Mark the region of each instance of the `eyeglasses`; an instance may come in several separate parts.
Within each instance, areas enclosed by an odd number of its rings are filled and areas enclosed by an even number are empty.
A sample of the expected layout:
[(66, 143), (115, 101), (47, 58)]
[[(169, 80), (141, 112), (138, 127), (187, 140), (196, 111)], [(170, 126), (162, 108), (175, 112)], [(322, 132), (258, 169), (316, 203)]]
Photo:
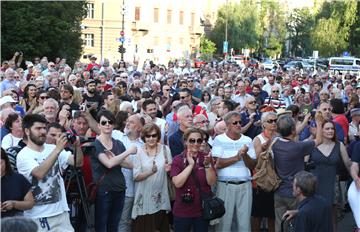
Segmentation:
[(241, 125), (241, 121), (235, 121), (231, 123), (234, 125)]
[(196, 144), (194, 143), (201, 144), (203, 143), (203, 139), (202, 138), (194, 139), (192, 138), (187, 141), (191, 144)]
[(113, 121), (109, 120), (103, 120), (105, 121), (101, 121), (100, 123), (103, 127), (104, 126), (108, 124), (109, 125), (113, 125)]
[(277, 119), (271, 119), (267, 120), (267, 123), (272, 124), (277, 122)]
[(147, 138), (151, 138), (149, 137), (156, 138), (159, 136), (157, 134), (148, 134), (144, 136)]
[(187, 80), (187, 82), (194, 82), (194, 80)]
[(279, 93), (279, 90), (274, 90), (271, 92), (275, 93)]
[(248, 102), (248, 104), (256, 104), (256, 102), (254, 101), (250, 101), (252, 102)]
[(38, 98), (43, 99), (48, 99), (50, 97), (46, 96), (41, 96)]
[(299, 79), (298, 82), (303, 82), (303, 80), (301, 79)]
[(202, 120), (204, 121), (196, 122), (196, 124), (203, 124), (207, 123), (208, 125), (209, 121), (210, 120)]
[(186, 96), (180, 96), (180, 99), (184, 99), (188, 97), (188, 95)]
[(331, 111), (331, 108), (325, 108), (323, 109), (321, 110), (323, 111)]

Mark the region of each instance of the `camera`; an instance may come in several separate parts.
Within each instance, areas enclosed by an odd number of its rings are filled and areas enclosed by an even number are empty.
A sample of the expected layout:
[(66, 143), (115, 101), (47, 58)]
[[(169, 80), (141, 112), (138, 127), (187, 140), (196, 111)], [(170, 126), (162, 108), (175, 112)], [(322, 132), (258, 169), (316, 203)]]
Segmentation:
[(189, 204), (193, 202), (194, 198), (194, 196), (189, 188), (188, 188), (185, 193), (184, 192), (181, 196), (182, 198), (182, 202)]
[(74, 142), (75, 144), (76, 139), (76, 135), (74, 135), (74, 134), (70, 132), (66, 132), (66, 137), (69, 143), (73, 144)]

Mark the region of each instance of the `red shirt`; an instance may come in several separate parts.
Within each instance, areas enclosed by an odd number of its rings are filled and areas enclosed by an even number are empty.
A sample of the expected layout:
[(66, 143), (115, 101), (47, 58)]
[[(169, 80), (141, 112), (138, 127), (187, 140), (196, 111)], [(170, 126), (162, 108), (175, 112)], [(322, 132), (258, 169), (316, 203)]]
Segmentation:
[(338, 115), (333, 118), (333, 121), (336, 122), (341, 125), (342, 129), (343, 129), (344, 135), (346, 138), (348, 135), (349, 127), (349, 123), (346, 117), (342, 114), (340, 115)]
[[(197, 188), (195, 180), (192, 173), (181, 188), (176, 188), (176, 197), (173, 208), (173, 215), (179, 217), (184, 217), (188, 218), (193, 217), (202, 217), (202, 209), (200, 197), (200, 193)], [(199, 152), (197, 157), (193, 171), (198, 178), (202, 192), (206, 194), (211, 192), (211, 187), (207, 183), (205, 169), (203, 164), (205, 153)], [(188, 164), (184, 155), (186, 154), (186, 150), (179, 155), (175, 156), (172, 163), (170, 175), (171, 177), (176, 176), (184, 170)], [(185, 190), (189, 189), (193, 196), (193, 203), (184, 203), (182, 200), (182, 195), (187, 191)]]

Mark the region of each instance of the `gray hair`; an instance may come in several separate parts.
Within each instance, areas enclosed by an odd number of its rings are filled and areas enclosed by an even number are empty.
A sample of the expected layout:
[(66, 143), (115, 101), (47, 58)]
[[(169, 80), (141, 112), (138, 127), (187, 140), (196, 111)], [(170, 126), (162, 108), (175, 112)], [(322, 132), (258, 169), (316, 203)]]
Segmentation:
[(296, 126), (294, 119), (289, 115), (283, 115), (279, 117), (277, 121), (277, 129), (281, 136), (284, 137), (291, 135), (295, 130)]
[(217, 96), (213, 96), (215, 97), (212, 97), (208, 104), (210, 107), (210, 111), (214, 110), (212, 108), (215, 101), (220, 100), (221, 100), (221, 97)]
[(295, 186), (299, 188), (304, 196), (309, 197), (313, 196), (315, 193), (317, 183), (317, 179), (315, 175), (309, 172), (305, 171), (301, 171), (294, 175)]
[(35, 232), (38, 230), (38, 226), (37, 225), (32, 219), (20, 216), (14, 216), (16, 217), (11, 217), (3, 218), (1, 221), (1, 227), (3, 231), (20, 232)]
[(132, 104), (130, 104), (132, 103), (128, 101), (124, 101), (122, 102), (121, 103), (119, 109), (121, 111), (126, 111), (129, 107), (133, 108)]
[(50, 104), (54, 104), (57, 109), (59, 108), (59, 104), (58, 103), (55, 99), (51, 98), (47, 99), (46, 99), (43, 104), (43, 105)]
[(237, 116), (241, 117), (241, 116), (240, 112), (235, 111), (231, 111), (229, 112), (226, 114), (225, 114), (224, 118), (223, 118), (226, 124), (227, 125), (228, 125), (231, 118), (235, 116)]
[(268, 120), (266, 119), (270, 116), (274, 116), (277, 117), (277, 114), (274, 112), (264, 112), (261, 117), (261, 124), (263, 124)]

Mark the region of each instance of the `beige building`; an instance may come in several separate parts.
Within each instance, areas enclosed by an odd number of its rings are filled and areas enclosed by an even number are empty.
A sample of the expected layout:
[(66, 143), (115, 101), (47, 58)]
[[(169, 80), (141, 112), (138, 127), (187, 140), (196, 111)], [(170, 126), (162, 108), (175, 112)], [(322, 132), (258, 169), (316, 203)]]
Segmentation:
[[(214, 22), (219, 4), (226, 1), (206, 0), (195, 1), (187, 0), (125, 0), (124, 23), (124, 46), (126, 50), (124, 57), (124, 61), (132, 61), (137, 60), (141, 63), (148, 59), (164, 64), (170, 60), (184, 57), (188, 58), (199, 48), (200, 38), (204, 33), (204, 26), (205, 16), (210, 19), (210, 22)], [(118, 50), (120, 43), (120, 34), (122, 26), (123, 8), (123, 4), (121, 0), (89, 0), (87, 17), (82, 21), (82, 30), (84, 42), (84, 47), (82, 61), (88, 62), (88, 56), (93, 54), (97, 56), (99, 61), (105, 58), (109, 59), (111, 63), (119, 61), (121, 56)]]

